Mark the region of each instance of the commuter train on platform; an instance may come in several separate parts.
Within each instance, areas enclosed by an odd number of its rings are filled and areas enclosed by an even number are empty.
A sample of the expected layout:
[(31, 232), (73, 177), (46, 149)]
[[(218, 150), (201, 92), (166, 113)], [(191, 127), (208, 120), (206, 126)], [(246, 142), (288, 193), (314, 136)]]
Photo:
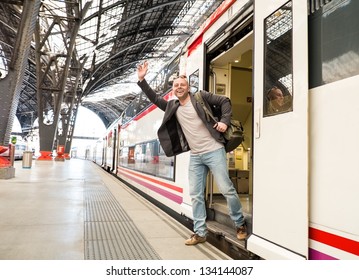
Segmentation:
[[(227, 208), (211, 175), (208, 175), (206, 197), (210, 241), (223, 247), (228, 254), (238, 253), (239, 258), (284, 259), (359, 259), (359, 96), (358, 92), (359, 78), (359, 1), (341, 0), (322, 1), (314, 0), (272, 0), (241, 1), (229, 0), (223, 2), (186, 44), (184, 48), (151, 83), (152, 88), (167, 99), (174, 98), (169, 83), (169, 77), (175, 73), (187, 75), (193, 93), (200, 89), (230, 97), (232, 103), (233, 117), (241, 121), (245, 132), (244, 142), (236, 149), (228, 154), (228, 171), (241, 200), (249, 232), (248, 238), (244, 241), (236, 240), (233, 225), (227, 215)], [(192, 217), (188, 185), (188, 172), (189, 152), (173, 157), (166, 157), (158, 140), (157, 133), (164, 113), (150, 102), (142, 92), (119, 119), (109, 127), (102, 141), (98, 142), (93, 152), (94, 161), (163, 208), (190, 222)], [(271, 97), (273, 90), (281, 92), (276, 99)]]

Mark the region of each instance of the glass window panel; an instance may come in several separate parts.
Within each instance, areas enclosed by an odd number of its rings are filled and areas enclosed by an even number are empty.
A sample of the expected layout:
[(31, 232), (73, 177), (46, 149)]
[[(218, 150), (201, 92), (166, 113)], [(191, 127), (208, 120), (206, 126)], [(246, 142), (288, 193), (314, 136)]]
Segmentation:
[(175, 157), (167, 157), (164, 152), (158, 140), (154, 140), (142, 143), (133, 146), (125, 146), (120, 149), (119, 154), (119, 165), (121, 166), (148, 174), (174, 181)]
[(292, 40), (292, 2), (290, 1), (277, 10), (265, 19), (264, 24), (265, 33), (264, 58), (264, 103), (264, 116), (269, 116), (292, 111), (293, 105), (293, 77)]
[(308, 25), (309, 45), (309, 88), (312, 88), (354, 76), (359, 74), (359, 19), (358, 15), (359, 5), (359, 1), (341, 0), (332, 0), (314, 11), (309, 17)]

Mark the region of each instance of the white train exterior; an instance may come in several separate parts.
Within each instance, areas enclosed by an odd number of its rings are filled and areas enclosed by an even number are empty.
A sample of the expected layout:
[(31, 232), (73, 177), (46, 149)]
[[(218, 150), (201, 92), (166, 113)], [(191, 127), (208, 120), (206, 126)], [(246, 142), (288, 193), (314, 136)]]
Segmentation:
[[(246, 195), (250, 201), (249, 216), (251, 234), (243, 245), (246, 250), (264, 259), (359, 259), (359, 146), (359, 98), (357, 87), (359, 83), (359, 48), (358, 19), (359, 5), (358, 1), (335, 0), (330, 1), (302, 0), (258, 0), (254, 1), (228, 0), (223, 3), (187, 44), (180, 58), (179, 73), (188, 75), (192, 90), (204, 89), (231, 97), (234, 117), (242, 121), (246, 136), (244, 143), (234, 153), (228, 154), (229, 168), (248, 172)], [(164, 113), (153, 105), (147, 103), (143, 108), (137, 108), (132, 116), (123, 115), (108, 131), (104, 141), (102, 161), (97, 156), (96, 161), (139, 190), (183, 216), (192, 218), (187, 175), (189, 154), (185, 153), (169, 159), (162, 152), (157, 137), (157, 131)], [(268, 93), (272, 86), (279, 87), (289, 102), (285, 108), (271, 111)], [(169, 90), (165, 98), (175, 98)]]

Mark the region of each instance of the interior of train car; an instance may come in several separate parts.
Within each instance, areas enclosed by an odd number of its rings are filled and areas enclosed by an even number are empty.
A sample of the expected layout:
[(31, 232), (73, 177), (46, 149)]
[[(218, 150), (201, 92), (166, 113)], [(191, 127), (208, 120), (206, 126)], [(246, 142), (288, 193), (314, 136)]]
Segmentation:
[[(252, 184), (252, 166), (251, 158), (253, 114), (252, 109), (252, 95), (253, 27), (252, 18), (250, 15), (247, 20), (239, 22), (235, 22), (230, 26), (232, 35), (218, 43), (215, 37), (205, 45), (206, 52), (207, 76), (207, 89), (213, 93), (227, 96), (231, 99), (233, 119), (239, 120), (243, 126), (245, 135), (244, 140), (236, 149), (227, 154), (228, 166), (229, 175), (236, 189), (240, 199), (245, 217), (248, 230), (250, 231), (251, 227), (253, 185)], [(228, 212), (225, 199), (217, 188), (216, 184), (211, 175), (209, 177), (207, 189), (207, 194), (208, 216), (213, 220), (208, 222), (209, 230), (221, 232), (234, 244), (240, 247), (245, 246), (241, 242), (232, 237), (232, 232), (231, 221), (228, 217)], [(189, 79), (191, 82), (191, 75)]]

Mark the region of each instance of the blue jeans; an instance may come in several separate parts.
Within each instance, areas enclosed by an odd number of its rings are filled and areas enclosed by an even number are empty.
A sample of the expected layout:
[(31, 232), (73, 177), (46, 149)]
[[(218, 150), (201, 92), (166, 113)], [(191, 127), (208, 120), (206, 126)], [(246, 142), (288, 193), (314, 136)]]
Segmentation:
[(212, 173), (220, 191), (226, 199), (230, 217), (234, 222), (236, 227), (239, 227), (244, 224), (244, 217), (242, 211), (242, 207), (237, 193), (229, 177), (226, 158), (226, 153), (224, 148), (220, 148), (220, 149), (200, 155), (190, 155), (189, 172), (189, 188), (192, 205), (194, 224), (194, 232), (200, 236), (207, 236), (206, 215), (205, 194), (206, 180), (209, 169)]

